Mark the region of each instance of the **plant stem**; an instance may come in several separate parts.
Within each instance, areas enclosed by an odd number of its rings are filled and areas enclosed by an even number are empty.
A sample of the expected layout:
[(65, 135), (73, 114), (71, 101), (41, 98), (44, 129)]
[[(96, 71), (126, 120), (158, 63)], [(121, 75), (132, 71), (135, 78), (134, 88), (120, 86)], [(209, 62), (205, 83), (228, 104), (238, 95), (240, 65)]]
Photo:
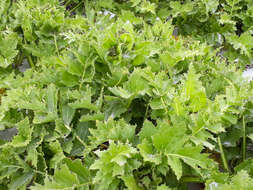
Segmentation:
[[(162, 96), (161, 97), (161, 101), (163, 106), (165, 110), (167, 120), (169, 121), (169, 112), (166, 105), (164, 100)], [(157, 89), (156, 90), (159, 92)]]
[(242, 158), (244, 162), (246, 158), (246, 133), (245, 120), (243, 115), (243, 128), (242, 129), (243, 135), (242, 150)]
[[(27, 60), (31, 68), (35, 68), (35, 66), (32, 59), (31, 55), (27, 55), (26, 58), (27, 56)], [(24, 39), (25, 44), (27, 44), (27, 42), (25, 38)]]
[(149, 104), (146, 104), (146, 109), (145, 113), (144, 120), (147, 119), (148, 112), (149, 108)]
[(27, 59), (29, 64), (31, 68), (34, 68), (35, 66), (33, 62), (32, 58), (29, 54), (27, 57)]
[(71, 13), (77, 9), (78, 7), (79, 9), (79, 7), (83, 2), (82, 1), (79, 3), (73, 8), (68, 12)]
[(58, 46), (57, 43), (56, 35), (54, 35), (54, 41), (56, 50), (58, 57), (60, 55), (59, 52)]
[(22, 64), (24, 56), (24, 54), (25, 53), (21, 52), (19, 57), (17, 65), (18, 65), (18, 66)]
[(68, 0), (65, 4), (66, 7), (70, 4), (72, 0)]
[(217, 139), (218, 140), (218, 144), (220, 151), (221, 155), (224, 168), (226, 171), (230, 171), (229, 170), (227, 162), (223, 149), (219, 135)]
[(180, 181), (184, 183), (190, 182), (197, 183), (202, 183), (203, 181), (201, 178), (193, 176), (186, 176), (182, 177)]

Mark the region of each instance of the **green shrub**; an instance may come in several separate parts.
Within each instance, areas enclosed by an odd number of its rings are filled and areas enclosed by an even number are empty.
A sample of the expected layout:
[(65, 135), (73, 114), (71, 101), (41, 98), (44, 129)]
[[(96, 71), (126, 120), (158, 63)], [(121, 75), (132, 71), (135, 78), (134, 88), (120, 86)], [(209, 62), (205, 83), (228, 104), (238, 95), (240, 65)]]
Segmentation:
[(16, 1), (0, 0), (0, 147), (0, 189), (63, 190), (119, 190), (123, 189), (136, 190), (180, 190), (187, 189), (187, 182), (196, 182), (205, 184), (207, 190), (253, 189), (253, 162), (252, 158), (253, 122), (253, 83), (241, 75), (246, 66), (251, 64), (253, 43), (253, 0), (91, 0), (20, 0)]

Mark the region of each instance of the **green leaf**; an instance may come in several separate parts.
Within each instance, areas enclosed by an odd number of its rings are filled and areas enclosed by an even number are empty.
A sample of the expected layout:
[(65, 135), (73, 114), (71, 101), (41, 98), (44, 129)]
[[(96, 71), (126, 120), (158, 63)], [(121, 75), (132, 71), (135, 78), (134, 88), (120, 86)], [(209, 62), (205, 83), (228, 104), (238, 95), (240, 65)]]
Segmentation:
[(105, 97), (106, 101), (105, 110), (105, 120), (108, 120), (110, 118), (115, 119), (113, 118), (117, 118), (121, 116), (121, 114), (125, 113), (127, 111), (127, 107), (126, 103), (119, 98), (111, 97), (107, 97), (109, 96)]
[(184, 135), (186, 131), (186, 130), (185, 126), (171, 126), (163, 122), (159, 128), (156, 134), (152, 137), (153, 143), (155, 147), (158, 151), (165, 152), (174, 152), (181, 148), (185, 142), (185, 138)]
[(56, 85), (50, 84), (47, 89), (47, 109), (50, 114), (50, 112), (52, 113), (56, 113), (57, 111), (58, 94), (58, 91), (55, 86)]
[(135, 94), (136, 95), (143, 95), (147, 92), (148, 88), (148, 82), (144, 79), (143, 79), (141, 75), (141, 71), (139, 70), (135, 70), (131, 75), (129, 78), (129, 79), (126, 85), (127, 85), (128, 92), (129, 90), (130, 92)]
[(246, 161), (240, 163), (240, 164), (235, 167), (235, 171), (238, 172), (243, 171), (241, 170), (247, 171), (247, 172), (251, 177), (253, 174), (253, 166), (252, 168), (253, 164), (253, 159), (249, 159), (245, 160)]
[(160, 55), (160, 57), (162, 62), (170, 67), (174, 67), (179, 61), (183, 60), (183, 58), (179, 56), (175, 57), (170, 54), (172, 53), (168, 53), (167, 51), (167, 53)]
[(133, 95), (133, 93), (131, 93), (124, 89), (119, 87), (112, 87), (114, 88), (109, 88), (109, 89), (113, 94), (122, 98), (128, 99), (132, 97)]
[(142, 141), (145, 139), (149, 140), (150, 142), (152, 137), (155, 133), (156, 135), (157, 129), (158, 128), (154, 128), (156, 127), (150, 122), (151, 121), (145, 120), (142, 128), (139, 134), (138, 134), (140, 138), (141, 142)]
[(37, 148), (32, 148), (34, 149), (28, 149), (28, 153), (26, 159), (26, 160), (31, 162), (32, 165), (36, 168), (37, 168), (38, 158), (38, 154), (39, 154), (37, 150), (35, 149)]
[(252, 133), (247, 136), (253, 141), (253, 134)]
[[(92, 146), (96, 146), (95, 147), (109, 140), (113, 140), (123, 142), (128, 142), (126, 141), (133, 142), (135, 135), (135, 128), (137, 127), (128, 124), (122, 119), (118, 121), (115, 121), (111, 119), (106, 122), (97, 121), (97, 128), (95, 129), (90, 129), (91, 136), (90, 139), (92, 143)], [(121, 132), (124, 131), (124, 133)]]
[(157, 154), (156, 154), (155, 150), (150, 142), (149, 142), (145, 139), (144, 139), (141, 144), (138, 145), (138, 147), (140, 151), (140, 153), (143, 158), (145, 162), (149, 162), (154, 163), (157, 165), (161, 163), (162, 161), (161, 155)]
[(129, 190), (141, 190), (141, 188), (137, 185), (133, 175), (129, 175), (131, 176), (122, 176), (122, 178), (125, 184)]
[(55, 120), (56, 120), (57, 116), (56, 113), (48, 112), (49, 113), (39, 112), (35, 112), (35, 115), (33, 121), (34, 124), (41, 124), (51, 122)]
[(157, 190), (171, 190), (171, 188), (170, 188), (165, 185), (161, 185), (157, 187)]
[(150, 105), (153, 110), (160, 109), (164, 109), (164, 106), (162, 102), (161, 98), (157, 98), (153, 99), (150, 103)]
[(52, 141), (49, 145), (49, 149), (52, 151), (53, 155), (53, 156), (50, 160), (50, 167), (53, 168), (57, 168), (57, 165), (62, 162), (62, 161), (65, 157), (65, 155), (63, 153), (60, 143), (57, 141), (53, 142)]
[(184, 86), (184, 89), (183, 89), (186, 96), (189, 99), (190, 103), (190, 107), (193, 112), (196, 112), (206, 107), (207, 105), (207, 98), (205, 92), (205, 90), (202, 85), (199, 79), (199, 75), (197, 75), (193, 66), (191, 64), (188, 72), (187, 79)]
[(70, 187), (74, 185), (79, 183), (78, 179), (77, 179), (76, 175), (72, 174), (69, 169), (66, 165), (63, 165), (60, 170), (56, 170), (54, 177), (54, 178), (56, 182), (56, 183), (64, 185), (65, 187), (68, 186)]
[(80, 118), (80, 122), (93, 121), (100, 120), (98, 121), (103, 121), (104, 119), (104, 114), (102, 113), (96, 113), (98, 114), (88, 115), (84, 115)]
[(31, 126), (30, 126), (28, 118), (27, 118), (23, 120), (17, 124), (18, 134), (16, 137), (15, 135), (12, 141), (11, 144), (13, 147), (23, 147), (28, 145), (31, 140), (32, 136), (33, 127)]
[(226, 190), (230, 190), (245, 189), (249, 190), (253, 189), (253, 181), (252, 179), (246, 171), (242, 170), (232, 177), (231, 180), (226, 183), (223, 184), (214, 182), (210, 183), (207, 187), (208, 187), (208, 190), (221, 190), (219, 189)]
[(228, 40), (230, 44), (231, 43), (236, 50), (240, 49), (241, 54), (244, 54), (248, 56), (249, 57), (253, 56), (252, 55), (252, 47), (253, 49), (252, 43), (250, 43), (253, 39), (252, 34), (248, 33), (250, 32), (246, 32), (244, 33), (239, 37), (236, 35), (234, 35), (228, 36)]
[(141, 0), (130, 0), (131, 4), (132, 2), (132, 7), (134, 7), (141, 3)]
[(32, 179), (34, 175), (34, 173), (30, 171), (28, 172), (26, 172), (16, 178), (11, 182), (13, 183), (10, 183), (9, 188), (11, 190), (18, 190), (22, 186), (26, 184), (30, 183), (30, 182)]
[(56, 131), (60, 134), (64, 136), (66, 136), (71, 132), (68, 127), (68, 124), (67, 126), (65, 125), (63, 120), (61, 119), (56, 119), (55, 122), (55, 131)]
[(95, 111), (98, 111), (98, 107), (89, 101), (90, 100), (84, 99), (80, 99), (82, 100), (78, 100), (72, 103), (67, 104), (74, 109), (86, 108), (87, 109)]
[(172, 9), (173, 17), (177, 17), (179, 13), (180, 14), (189, 14), (193, 11), (194, 5), (194, 3), (193, 2), (189, 2), (182, 4), (180, 2), (176, 1), (171, 1), (170, 4), (169, 4)]
[(0, 34), (0, 45), (1, 43), (0, 50), (0, 67), (6, 68), (7, 67), (11, 64), (13, 63), (14, 59), (18, 53), (17, 46), (18, 42), (18, 38), (17, 34), (10, 32), (9, 33), (9, 34), (4, 35), (4, 36)]
[(214, 1), (210, 0), (202, 0), (205, 5), (206, 9), (206, 10), (207, 15), (209, 12), (214, 13), (215, 13), (219, 4), (219, 1), (215, 0)]
[(59, 72), (61, 83), (67, 86), (67, 87), (71, 87), (75, 86), (79, 84), (79, 77), (76, 76), (71, 74), (66, 71), (61, 71)]
[[(99, 159), (94, 162), (89, 169), (94, 170), (98, 170), (97, 174), (93, 182), (97, 182), (102, 185), (103, 189), (108, 187), (116, 180), (115, 176), (123, 176), (126, 174), (130, 173), (135, 169), (137, 169), (140, 165), (140, 163), (136, 161), (134, 157), (137, 153), (137, 150), (134, 148), (129, 144), (122, 144), (120, 143), (116, 144), (111, 141), (110, 144), (110, 148), (105, 151), (96, 151), (97, 156), (98, 154)], [(129, 185), (130, 181), (126, 180)]]
[(183, 102), (184, 101), (180, 100), (180, 97), (176, 97), (173, 99), (173, 103), (172, 106), (174, 109), (177, 116), (184, 115), (185, 111), (185, 106), (184, 108)]
[(201, 153), (202, 149), (202, 147), (200, 146), (196, 147), (185, 147), (179, 150), (175, 156), (181, 159), (187, 164), (194, 168), (194, 169), (198, 171), (198, 167), (200, 167), (206, 169), (210, 167), (210, 166), (213, 167), (212, 164), (211, 159), (209, 159), (207, 154)]
[(62, 108), (62, 116), (64, 123), (64, 125), (70, 126), (70, 124), (73, 118), (75, 113), (75, 109), (74, 109), (67, 105), (63, 105)]
[(73, 161), (69, 159), (66, 159), (64, 160), (71, 172), (75, 173), (76, 174), (78, 178), (81, 183), (88, 182), (89, 182), (90, 178), (90, 173), (87, 167), (85, 167), (85, 165), (80, 161), (82, 160), (77, 159)]
[(75, 135), (83, 142), (86, 142), (88, 139), (89, 133), (90, 135), (89, 130), (91, 127), (92, 129), (94, 124), (90, 122), (81, 122), (79, 123), (78, 123), (75, 131)]
[(169, 166), (171, 167), (175, 174), (178, 180), (180, 180), (181, 176), (182, 178), (183, 169), (182, 164), (179, 158), (170, 156), (167, 157)]
[(52, 181), (46, 180), (44, 185), (42, 185), (36, 184), (36, 185), (31, 187), (31, 190), (48, 190), (57, 189), (62, 190), (64, 189), (69, 190), (73, 189), (80, 184), (79, 180), (77, 179), (77, 175), (72, 173), (69, 168), (65, 165), (64, 164), (61, 168), (56, 170)]

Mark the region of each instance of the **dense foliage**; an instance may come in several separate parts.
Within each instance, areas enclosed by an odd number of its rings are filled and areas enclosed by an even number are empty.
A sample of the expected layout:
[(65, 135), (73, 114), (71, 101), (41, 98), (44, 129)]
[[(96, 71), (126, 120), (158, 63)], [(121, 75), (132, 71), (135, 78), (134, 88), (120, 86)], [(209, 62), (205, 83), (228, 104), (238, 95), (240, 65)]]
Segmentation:
[(205, 184), (205, 190), (253, 190), (253, 83), (242, 76), (242, 72), (252, 59), (253, 53), (253, 0), (81, 0), (0, 0), (0, 95), (1, 99), (0, 112), (0, 189), (63, 190), (187, 190), (187, 182), (197, 182)]

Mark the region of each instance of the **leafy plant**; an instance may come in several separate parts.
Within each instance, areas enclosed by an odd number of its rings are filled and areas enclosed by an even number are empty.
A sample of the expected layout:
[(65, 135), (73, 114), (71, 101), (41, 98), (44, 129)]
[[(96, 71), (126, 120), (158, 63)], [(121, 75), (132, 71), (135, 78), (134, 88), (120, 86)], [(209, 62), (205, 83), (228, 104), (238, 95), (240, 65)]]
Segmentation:
[(135, 190), (185, 190), (188, 183), (202, 183), (207, 190), (252, 189), (252, 134), (253, 84), (241, 74), (252, 61), (252, 43), (253, 5), (251, 0), (172, 0), (92, 0), (21, 0), (17, 1), (4, 0), (0, 2), (0, 156), (0, 189), (22, 190), (26, 189), (39, 190), (65, 189), (90, 190), (124, 189)]

